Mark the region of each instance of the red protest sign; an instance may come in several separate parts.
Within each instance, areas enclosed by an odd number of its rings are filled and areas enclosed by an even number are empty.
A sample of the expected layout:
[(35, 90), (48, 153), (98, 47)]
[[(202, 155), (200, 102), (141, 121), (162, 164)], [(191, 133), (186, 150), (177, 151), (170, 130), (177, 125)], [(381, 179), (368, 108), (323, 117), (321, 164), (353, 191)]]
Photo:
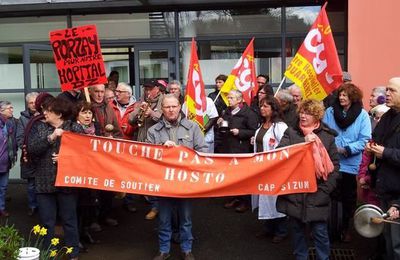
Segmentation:
[(106, 83), (107, 81), (100, 45), (95, 25), (86, 25), (77, 27), (54, 31), (50, 32), (50, 39), (62, 91), (78, 89), (97, 84)]

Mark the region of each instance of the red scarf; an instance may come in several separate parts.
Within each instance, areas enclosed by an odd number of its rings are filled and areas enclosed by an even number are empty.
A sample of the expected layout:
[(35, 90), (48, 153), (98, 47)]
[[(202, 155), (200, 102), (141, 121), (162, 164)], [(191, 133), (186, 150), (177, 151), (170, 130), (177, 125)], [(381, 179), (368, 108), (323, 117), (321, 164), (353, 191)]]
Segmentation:
[(320, 122), (316, 122), (313, 126), (308, 127), (304, 127), (299, 124), (299, 126), (305, 136), (310, 135), (314, 135), (315, 137), (315, 142), (313, 142), (313, 156), (315, 164), (316, 173), (316, 177), (318, 178), (322, 178), (326, 181), (328, 179), (328, 175), (334, 170), (334, 166), (325, 147), (319, 137), (314, 133), (313, 134), (313, 130), (317, 129), (320, 125)]

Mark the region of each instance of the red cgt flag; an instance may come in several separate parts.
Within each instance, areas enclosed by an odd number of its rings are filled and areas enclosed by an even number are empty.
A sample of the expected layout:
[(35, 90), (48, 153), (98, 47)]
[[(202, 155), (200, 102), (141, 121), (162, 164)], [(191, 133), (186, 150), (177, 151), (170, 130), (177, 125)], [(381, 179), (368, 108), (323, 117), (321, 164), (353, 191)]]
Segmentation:
[(254, 36), (243, 53), (241, 58), (238, 61), (225, 82), (220, 91), (221, 92), (221, 96), (226, 104), (228, 105), (227, 96), (229, 91), (237, 89), (242, 92), (244, 101), (249, 105), (251, 104), (251, 100), (257, 92), (258, 85), (256, 83), (256, 77), (254, 57), (254, 48), (253, 44), (254, 40)]
[(206, 97), (204, 84), (198, 60), (196, 44), (193, 38), (192, 40), (191, 47), (191, 58), (189, 68), (188, 76), (188, 80), (186, 90), (185, 100), (187, 111), (185, 111), (188, 118), (198, 123), (202, 130), (207, 122), (205, 113), (206, 109)]
[(335, 44), (327, 15), (325, 9), (326, 3), (322, 8), (300, 48), (285, 71), (285, 76), (291, 80), (302, 89), (303, 95), (306, 99), (311, 98), (319, 100), (323, 100), (326, 96), (337, 88), (342, 84), (342, 71)]

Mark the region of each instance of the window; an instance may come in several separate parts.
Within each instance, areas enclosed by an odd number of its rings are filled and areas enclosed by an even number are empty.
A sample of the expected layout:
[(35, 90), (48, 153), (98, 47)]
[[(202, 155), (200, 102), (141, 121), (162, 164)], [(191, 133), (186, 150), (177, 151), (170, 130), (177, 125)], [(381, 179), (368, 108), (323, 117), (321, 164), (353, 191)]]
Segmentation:
[(209, 36), (236, 35), (253, 35), (255, 36), (259, 34), (280, 34), (281, 30), (281, 8), (259, 8), (261, 9), (242, 10), (216, 10), (202, 11), (180, 12), (179, 15), (179, 31), (180, 37)]

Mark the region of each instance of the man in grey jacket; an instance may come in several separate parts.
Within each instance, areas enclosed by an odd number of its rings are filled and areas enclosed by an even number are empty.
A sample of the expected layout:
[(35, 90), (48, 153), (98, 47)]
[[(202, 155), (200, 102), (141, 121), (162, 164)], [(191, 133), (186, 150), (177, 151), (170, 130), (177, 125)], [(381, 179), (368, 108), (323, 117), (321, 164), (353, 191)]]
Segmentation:
[[(191, 148), (197, 151), (206, 152), (207, 146), (204, 140), (203, 134), (199, 126), (195, 123), (186, 119), (181, 111), (181, 106), (177, 97), (171, 93), (164, 96), (162, 103), (162, 109), (163, 117), (159, 122), (150, 128), (147, 134), (147, 142), (155, 144), (164, 145), (170, 147), (181, 145)], [(153, 260), (163, 260), (169, 258), (170, 244), (172, 234), (171, 221), (173, 208), (176, 207), (178, 212), (180, 236), (180, 243), (183, 254), (185, 260), (195, 260), (192, 251), (192, 244), (193, 238), (192, 234), (191, 207), (190, 199), (167, 198), (163, 197), (159, 199), (159, 249), (160, 253)]]
[[(22, 150), (27, 148), (22, 146), (24, 145), (25, 131), (26, 128), (30, 119), (34, 117), (36, 112), (35, 103), (37, 96), (40, 94), (36, 92), (32, 92), (27, 94), (25, 98), (26, 102), (27, 109), (21, 112), (21, 115), (18, 121), (16, 133), (16, 138), (18, 147)], [(27, 189), (28, 199), (28, 215), (31, 216), (34, 214), (37, 208), (37, 204), (35, 188), (35, 180), (34, 178), (35, 166), (33, 163), (25, 164), (21, 162), (21, 178), (27, 179), (28, 185)]]

